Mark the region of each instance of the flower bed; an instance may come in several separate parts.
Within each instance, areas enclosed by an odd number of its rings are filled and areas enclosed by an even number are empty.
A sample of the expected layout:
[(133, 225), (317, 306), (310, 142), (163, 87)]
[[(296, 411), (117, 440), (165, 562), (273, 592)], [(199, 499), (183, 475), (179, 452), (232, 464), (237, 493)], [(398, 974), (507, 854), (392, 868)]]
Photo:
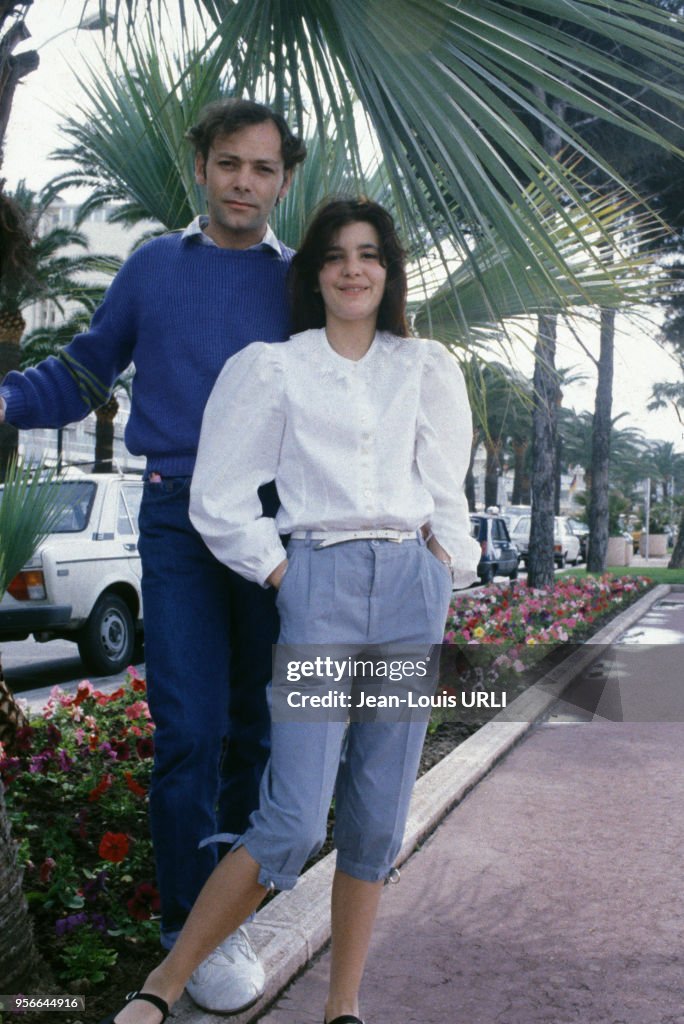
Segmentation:
[[(144, 959), (156, 959), (159, 947), (155, 916), (159, 909), (147, 817), (147, 793), (153, 753), (153, 727), (145, 698), (145, 682), (131, 669), (126, 684), (107, 696), (83, 681), (72, 696), (55, 689), (44, 711), (20, 735), (18, 752), (3, 758), (0, 746), (0, 776), (6, 789), (6, 800), (24, 874), (24, 885), (36, 926), (37, 940), (64, 991), (83, 992), (106, 989), (115, 976), (114, 965), (120, 957), (135, 980)], [(649, 580), (632, 576), (621, 578), (560, 578), (550, 591), (534, 591), (519, 583), (506, 589), (495, 586), (453, 597), (444, 641), (475, 666), (482, 657), (497, 670), (521, 674), (552, 647), (584, 639), (601, 619), (624, 607), (648, 588)], [(476, 728), (477, 724), (461, 729), (461, 740)], [(443, 717), (436, 714), (433, 739)]]
[(103, 981), (122, 949), (158, 944), (158, 925), (150, 919), (159, 909), (147, 816), (147, 792), (153, 752), (153, 727), (145, 698), (146, 682), (131, 668), (126, 685), (108, 695), (97, 691), (88, 681), (80, 684), (76, 694), (68, 695), (55, 688), (42, 714), (31, 718), (29, 726), (20, 731), (15, 755), (0, 759), (0, 775), (6, 790), (6, 803), (24, 874), (24, 887), (34, 919), (38, 943), (66, 991), (83, 991)]
[(505, 589), (492, 585), (473, 595), (466, 592), (457, 594), (452, 601), (446, 626), (445, 643), (462, 647), (484, 647), (496, 656), (495, 664), (522, 673), (534, 659), (533, 648), (551, 648), (567, 642), (583, 640), (593, 629), (597, 621), (629, 604), (652, 585), (646, 577), (584, 577), (580, 579), (571, 577), (559, 577), (552, 588), (541, 590), (529, 589), (525, 583), (517, 582)]

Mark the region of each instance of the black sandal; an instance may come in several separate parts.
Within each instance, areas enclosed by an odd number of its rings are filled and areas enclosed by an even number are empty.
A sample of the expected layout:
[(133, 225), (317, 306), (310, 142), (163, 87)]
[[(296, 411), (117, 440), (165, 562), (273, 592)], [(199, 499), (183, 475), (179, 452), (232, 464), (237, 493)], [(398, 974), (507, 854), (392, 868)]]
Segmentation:
[(330, 1022), (324, 1021), (324, 1024), (364, 1024), (364, 1022), (359, 1018), (353, 1015), (344, 1014), (346, 1015), (339, 1016)]
[[(164, 1021), (171, 1015), (168, 1004), (161, 997), (148, 993), (135, 991), (128, 994), (125, 999), (124, 1006), (120, 1007), (115, 1013), (100, 1021), (100, 1024), (115, 1024), (115, 1020), (118, 1015), (127, 1004), (135, 1000), (146, 1001), (154, 1005), (163, 1015), (160, 1024), (164, 1024)], [(355, 1018), (349, 1018), (349, 1020), (355, 1020)]]

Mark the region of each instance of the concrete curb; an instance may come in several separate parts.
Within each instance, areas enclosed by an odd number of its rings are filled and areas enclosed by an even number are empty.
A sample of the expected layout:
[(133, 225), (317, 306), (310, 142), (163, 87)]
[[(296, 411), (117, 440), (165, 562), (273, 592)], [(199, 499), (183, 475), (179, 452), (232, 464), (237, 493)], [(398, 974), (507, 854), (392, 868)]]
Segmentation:
[[(549, 710), (579, 673), (599, 658), (605, 646), (612, 643), (673, 589), (669, 584), (662, 584), (655, 587), (616, 617), (563, 662), (517, 698), (507, 709), (507, 718), (516, 717), (517, 721), (490, 721), (418, 780), (415, 787), (404, 841), (397, 863), (400, 867), (447, 814), (464, 798)], [(249, 926), (250, 937), (262, 960), (266, 974), (266, 988), (262, 999), (241, 1014), (230, 1015), (230, 1024), (249, 1024), (259, 1018), (316, 953), (320, 951), (330, 938), (329, 905), (335, 858), (334, 852), (317, 863), (302, 876), (294, 890), (281, 893), (266, 906)], [(177, 1024), (220, 1024), (227, 1017), (201, 1011), (185, 993), (174, 1009)]]

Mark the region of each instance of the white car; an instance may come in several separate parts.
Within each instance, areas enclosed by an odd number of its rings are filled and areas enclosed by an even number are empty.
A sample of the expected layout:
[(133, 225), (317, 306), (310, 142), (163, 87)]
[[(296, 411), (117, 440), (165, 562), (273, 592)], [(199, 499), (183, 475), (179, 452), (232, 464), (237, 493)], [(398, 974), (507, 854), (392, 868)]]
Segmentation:
[[(557, 515), (554, 519), (554, 559), (557, 566), (563, 568), (568, 562), (576, 566), (580, 560), (580, 540), (569, 525), (567, 517)], [(523, 561), (527, 566), (531, 522), (531, 518), (528, 514), (520, 517), (510, 530), (511, 539), (515, 543), (519, 550)]]
[(143, 483), (140, 477), (117, 474), (87, 474), (71, 468), (52, 485), (64, 489), (67, 501), (56, 527), (39, 546), (31, 560), (12, 581), (0, 605), (0, 640), (21, 640), (32, 634), (39, 641), (61, 638), (76, 641), (86, 669), (96, 675), (107, 675), (119, 672), (132, 662), (137, 632), (142, 629), (141, 565), (137, 547), (138, 519)]

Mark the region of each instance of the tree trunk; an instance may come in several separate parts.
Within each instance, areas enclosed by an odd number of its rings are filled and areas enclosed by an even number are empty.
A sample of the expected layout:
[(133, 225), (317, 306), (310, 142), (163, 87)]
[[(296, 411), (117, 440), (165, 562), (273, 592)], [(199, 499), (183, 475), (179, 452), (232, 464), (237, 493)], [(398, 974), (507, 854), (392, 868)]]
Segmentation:
[(511, 503), (514, 505), (529, 504), (529, 478), (526, 474), (525, 469), (525, 458), (529, 443), (528, 439), (512, 439), (512, 447), (514, 459), (514, 472)]
[(557, 425), (560, 390), (555, 365), (557, 318), (554, 314), (543, 314), (538, 317), (538, 330), (535, 348), (535, 365), (533, 383), (533, 453), (531, 529), (528, 562), (528, 586), (537, 588), (554, 585), (554, 513)]
[(13, 694), (9, 689), (5, 681), (0, 663), (0, 742), (8, 754), (12, 753), (18, 730), (28, 725), (28, 720), (19, 706)]
[(599, 573), (605, 570), (609, 530), (609, 470), (612, 423), (612, 410), (615, 310), (602, 308), (600, 316), (600, 350), (592, 436), (591, 486), (589, 505), (589, 541), (586, 571)]
[(680, 520), (677, 538), (670, 560), (668, 564), (668, 568), (684, 568), (684, 509), (683, 507)]
[[(25, 319), (19, 310), (11, 310), (0, 312), (0, 381), (11, 371), (20, 369), (20, 341), (25, 328)], [(0, 425), (0, 482), (4, 481), (8, 464), (17, 456), (18, 442), (18, 430), (9, 424), (4, 423)]]
[(464, 483), (464, 489), (469, 511), (476, 512), (476, 502), (475, 481), (473, 469), (475, 456), (479, 442), (479, 432), (474, 429), (471, 447), (471, 451), (469, 464)]
[(486, 459), (484, 501), (485, 508), (498, 505), (498, 492), (501, 467), (500, 457), (501, 453), (501, 441), (490, 438), (485, 441)]
[(22, 889), (22, 873), (17, 863), (15, 845), (13, 841), (5, 805), (3, 788), (0, 782), (0, 977), (3, 990), (7, 993), (32, 993), (49, 992), (51, 984), (49, 973), (35, 946), (32, 924)]
[(107, 402), (96, 410), (95, 459), (94, 472), (109, 473), (113, 471), (114, 459), (114, 421), (120, 405), (112, 394)]
[[(555, 367), (557, 328), (557, 317), (553, 314), (539, 314), (538, 319), (538, 330), (534, 353), (535, 363), (533, 382), (533, 460), (531, 502), (532, 506), (530, 540), (528, 558), (528, 587), (553, 586), (555, 564), (553, 555), (554, 529), (555, 470), (558, 410), (560, 403), (560, 388)], [(543, 148), (554, 158), (560, 153), (563, 141), (557, 129), (543, 120), (540, 125)], [(567, 105), (565, 101), (548, 95), (539, 85), (533, 87), (536, 95), (549, 103), (559, 117), (564, 118)]]

